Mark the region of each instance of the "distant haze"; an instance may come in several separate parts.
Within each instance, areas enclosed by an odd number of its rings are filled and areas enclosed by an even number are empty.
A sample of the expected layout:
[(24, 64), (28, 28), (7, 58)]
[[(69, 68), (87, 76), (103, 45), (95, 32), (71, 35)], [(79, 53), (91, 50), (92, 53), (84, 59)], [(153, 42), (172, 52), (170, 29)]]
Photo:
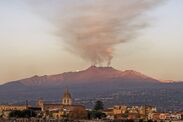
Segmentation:
[(181, 14), (183, 2), (182, 0), (164, 0), (163, 4), (159, 4), (159, 0), (115, 0), (95, 0), (38, 0), (15, 0), (10, 2), (6, 1), (0, 1), (0, 57), (0, 83), (23, 78), (35, 75), (56, 74), (67, 71), (71, 71), (84, 69), (90, 65), (111, 65), (120, 70), (131, 69), (136, 70), (158, 79), (173, 80), (183, 80), (182, 71), (183, 73), (183, 50), (182, 46), (183, 30), (183, 15)]

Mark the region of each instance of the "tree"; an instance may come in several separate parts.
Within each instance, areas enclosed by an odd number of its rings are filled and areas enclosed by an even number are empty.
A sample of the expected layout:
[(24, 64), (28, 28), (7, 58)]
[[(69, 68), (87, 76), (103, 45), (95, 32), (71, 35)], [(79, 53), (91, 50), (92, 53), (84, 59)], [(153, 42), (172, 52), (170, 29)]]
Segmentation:
[(14, 110), (10, 112), (9, 115), (10, 119), (11, 117), (20, 118), (25, 118), (36, 117), (37, 114), (32, 110), (24, 110), (22, 111), (18, 110)]
[(36, 117), (36, 113), (32, 110), (23, 110), (22, 112), (22, 116), (25, 117), (29, 118), (32, 117)]
[(99, 101), (96, 101), (94, 108), (94, 110), (98, 111), (99, 110), (103, 110), (104, 108), (103, 102), (98, 100)]
[(89, 111), (88, 114), (88, 118), (90, 119), (94, 118), (92, 119), (101, 119), (106, 117), (106, 114), (100, 111), (98, 111), (92, 110), (94, 111)]
[(101, 119), (106, 117), (106, 114), (101, 111), (105, 108), (104, 107), (103, 102), (98, 100), (99, 101), (96, 101), (95, 105), (92, 111), (88, 111), (88, 118), (91, 119), (91, 118), (98, 119), (96, 118)]
[(10, 119), (12, 117), (18, 118), (22, 116), (21, 113), (21, 111), (19, 110), (14, 110), (10, 112), (9, 115)]

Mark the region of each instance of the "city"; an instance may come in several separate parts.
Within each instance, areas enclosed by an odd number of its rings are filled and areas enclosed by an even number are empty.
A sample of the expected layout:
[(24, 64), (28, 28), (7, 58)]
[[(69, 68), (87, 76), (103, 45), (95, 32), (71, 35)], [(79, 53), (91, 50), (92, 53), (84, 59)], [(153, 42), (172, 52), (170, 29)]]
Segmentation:
[(93, 108), (94, 109), (88, 109), (84, 106), (79, 104), (75, 104), (73, 103), (73, 99), (70, 92), (68, 88), (66, 88), (64, 92), (64, 94), (60, 102), (61, 103), (50, 103), (43, 100), (38, 100), (35, 106), (32, 106), (28, 105), (28, 101), (26, 101), (25, 105), (0, 105), (0, 121), (3, 122), (57, 122), (66, 122), (64, 121), (70, 122), (74, 121), (79, 122), (77, 121), (84, 122), (121, 122), (125, 121), (134, 122), (167, 122), (174, 122), (183, 121), (183, 112), (158, 112), (155, 106), (146, 106), (148, 105), (140, 106), (134, 106), (116, 105), (112, 107), (108, 108), (104, 108), (104, 105), (102, 101), (98, 100)]

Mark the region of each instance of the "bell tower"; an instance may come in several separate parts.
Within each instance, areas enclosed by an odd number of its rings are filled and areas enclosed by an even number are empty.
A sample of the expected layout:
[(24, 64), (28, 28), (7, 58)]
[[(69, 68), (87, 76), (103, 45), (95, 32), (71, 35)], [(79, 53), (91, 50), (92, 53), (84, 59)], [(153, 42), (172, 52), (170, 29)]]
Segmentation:
[(64, 92), (64, 95), (62, 99), (62, 104), (65, 105), (72, 105), (72, 98), (70, 93), (69, 92), (68, 88), (66, 88)]

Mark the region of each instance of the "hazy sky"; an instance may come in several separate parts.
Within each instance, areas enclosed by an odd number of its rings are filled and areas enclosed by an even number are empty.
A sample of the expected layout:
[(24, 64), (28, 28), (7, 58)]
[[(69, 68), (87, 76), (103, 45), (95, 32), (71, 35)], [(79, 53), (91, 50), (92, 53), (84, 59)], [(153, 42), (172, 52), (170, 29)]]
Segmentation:
[[(34, 4), (25, 1), (27, 0), (0, 0), (0, 83), (4, 83), (10, 81), (28, 77), (35, 75), (58, 74), (67, 71), (81, 70), (90, 66), (90, 62), (85, 61), (76, 55), (67, 51), (60, 40), (53, 34), (56, 29), (56, 27), (46, 19), (41, 16), (39, 12), (34, 11)], [(128, 43), (120, 44), (115, 47), (114, 57), (111, 65), (117, 69), (121, 70), (132, 69), (153, 77), (158, 79), (173, 80), (183, 80), (183, 15), (183, 0), (168, 0), (154, 9), (146, 13), (150, 26), (140, 31), (138, 37)], [(67, 4), (76, 4), (84, 0), (61, 0), (63, 8)], [(62, 9), (61, 14), (68, 14)]]

